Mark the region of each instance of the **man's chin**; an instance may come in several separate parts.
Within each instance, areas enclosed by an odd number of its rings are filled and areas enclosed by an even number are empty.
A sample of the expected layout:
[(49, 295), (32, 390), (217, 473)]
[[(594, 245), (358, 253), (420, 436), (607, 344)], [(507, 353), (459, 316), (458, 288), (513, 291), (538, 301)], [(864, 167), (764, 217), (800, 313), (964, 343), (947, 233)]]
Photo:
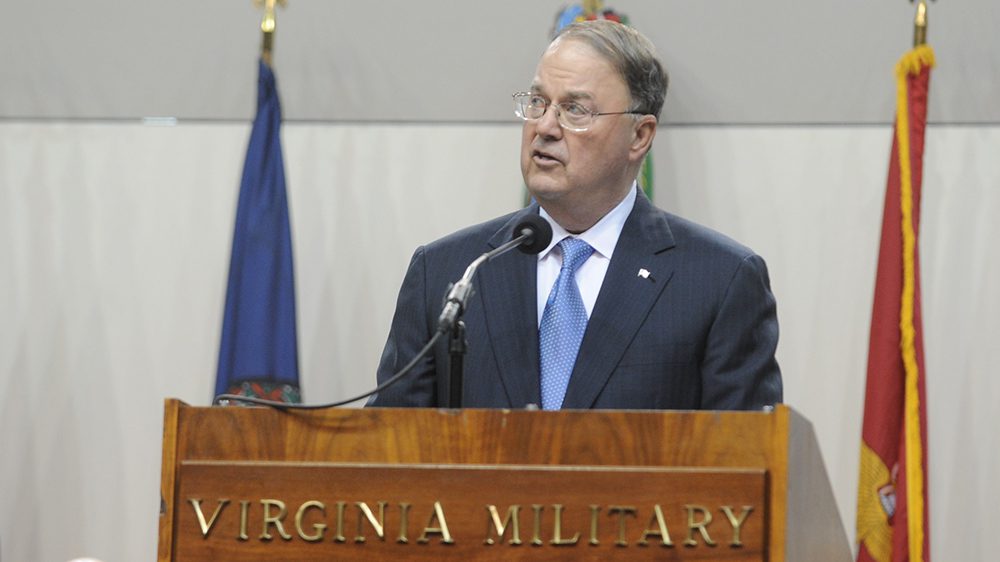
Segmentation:
[(564, 196), (567, 190), (565, 186), (549, 182), (531, 182), (526, 185), (529, 192), (537, 201), (554, 201), (559, 199)]

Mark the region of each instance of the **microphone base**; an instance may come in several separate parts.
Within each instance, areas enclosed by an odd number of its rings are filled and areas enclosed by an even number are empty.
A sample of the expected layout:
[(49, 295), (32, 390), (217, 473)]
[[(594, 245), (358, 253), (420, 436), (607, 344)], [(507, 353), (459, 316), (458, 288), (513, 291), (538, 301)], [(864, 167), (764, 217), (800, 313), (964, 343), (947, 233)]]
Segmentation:
[(459, 320), (453, 324), (450, 332), (449, 351), (449, 382), (448, 387), (449, 391), (448, 408), (457, 409), (462, 407), (464, 368), (464, 357), (467, 350), (467, 343), (465, 325), (464, 320)]

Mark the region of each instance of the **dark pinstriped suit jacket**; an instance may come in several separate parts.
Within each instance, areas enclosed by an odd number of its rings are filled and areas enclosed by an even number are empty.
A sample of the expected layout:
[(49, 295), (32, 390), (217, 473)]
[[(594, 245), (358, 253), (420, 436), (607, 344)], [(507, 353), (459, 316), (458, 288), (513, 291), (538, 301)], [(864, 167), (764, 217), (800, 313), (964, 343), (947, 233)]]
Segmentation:
[[(640, 192), (622, 231), (590, 319), (564, 401), (563, 408), (652, 409), (755, 409), (782, 401), (782, 378), (774, 354), (778, 338), (776, 309), (764, 261), (747, 248), (718, 233), (658, 209)], [(513, 251), (481, 266), (464, 316), (468, 337), (463, 398), (463, 407), (518, 408), (540, 403), (536, 277), (537, 257)], [(449, 283), (460, 278), (468, 264), (481, 254), (511, 239), (513, 228), (526, 213), (538, 213), (537, 203), (518, 212), (461, 230), (415, 251), (400, 290), (395, 314), (378, 371), (381, 383), (413, 358), (433, 334)], [(445, 336), (433, 352), (399, 383), (384, 391), (370, 403), (377, 406), (447, 406), (448, 389), (448, 350)], [(638, 275), (640, 268), (650, 272), (647, 278)]]

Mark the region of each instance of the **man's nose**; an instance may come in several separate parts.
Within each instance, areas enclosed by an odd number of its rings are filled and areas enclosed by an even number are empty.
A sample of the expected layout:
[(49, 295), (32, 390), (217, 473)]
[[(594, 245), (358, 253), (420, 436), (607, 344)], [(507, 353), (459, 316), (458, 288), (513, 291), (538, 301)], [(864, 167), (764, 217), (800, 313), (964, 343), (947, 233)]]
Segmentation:
[(542, 116), (537, 119), (536, 124), (536, 131), (541, 135), (548, 137), (553, 137), (557, 138), (561, 136), (562, 132), (562, 127), (560, 126), (558, 117), (560, 109), (557, 106), (549, 104)]

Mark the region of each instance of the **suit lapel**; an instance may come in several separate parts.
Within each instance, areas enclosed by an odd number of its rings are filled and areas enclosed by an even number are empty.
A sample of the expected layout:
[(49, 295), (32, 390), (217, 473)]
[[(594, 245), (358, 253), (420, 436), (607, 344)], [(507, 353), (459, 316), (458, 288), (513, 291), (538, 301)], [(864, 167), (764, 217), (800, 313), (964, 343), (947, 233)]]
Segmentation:
[[(537, 257), (518, 251), (512, 251), (483, 266), (479, 279), (488, 335), (501, 379), (512, 407), (519, 408), (529, 403), (540, 404), (540, 392), (537, 328)], [(533, 204), (516, 214), (490, 239), (489, 245), (494, 248), (510, 240), (515, 225), (527, 214), (538, 213), (537, 204)]]
[(674, 246), (674, 240), (664, 215), (654, 207), (640, 191), (633, 209), (622, 230), (589, 321), (562, 407), (583, 409), (592, 407), (607, 381), (654, 304), (668, 283), (673, 271), (668, 249)]

